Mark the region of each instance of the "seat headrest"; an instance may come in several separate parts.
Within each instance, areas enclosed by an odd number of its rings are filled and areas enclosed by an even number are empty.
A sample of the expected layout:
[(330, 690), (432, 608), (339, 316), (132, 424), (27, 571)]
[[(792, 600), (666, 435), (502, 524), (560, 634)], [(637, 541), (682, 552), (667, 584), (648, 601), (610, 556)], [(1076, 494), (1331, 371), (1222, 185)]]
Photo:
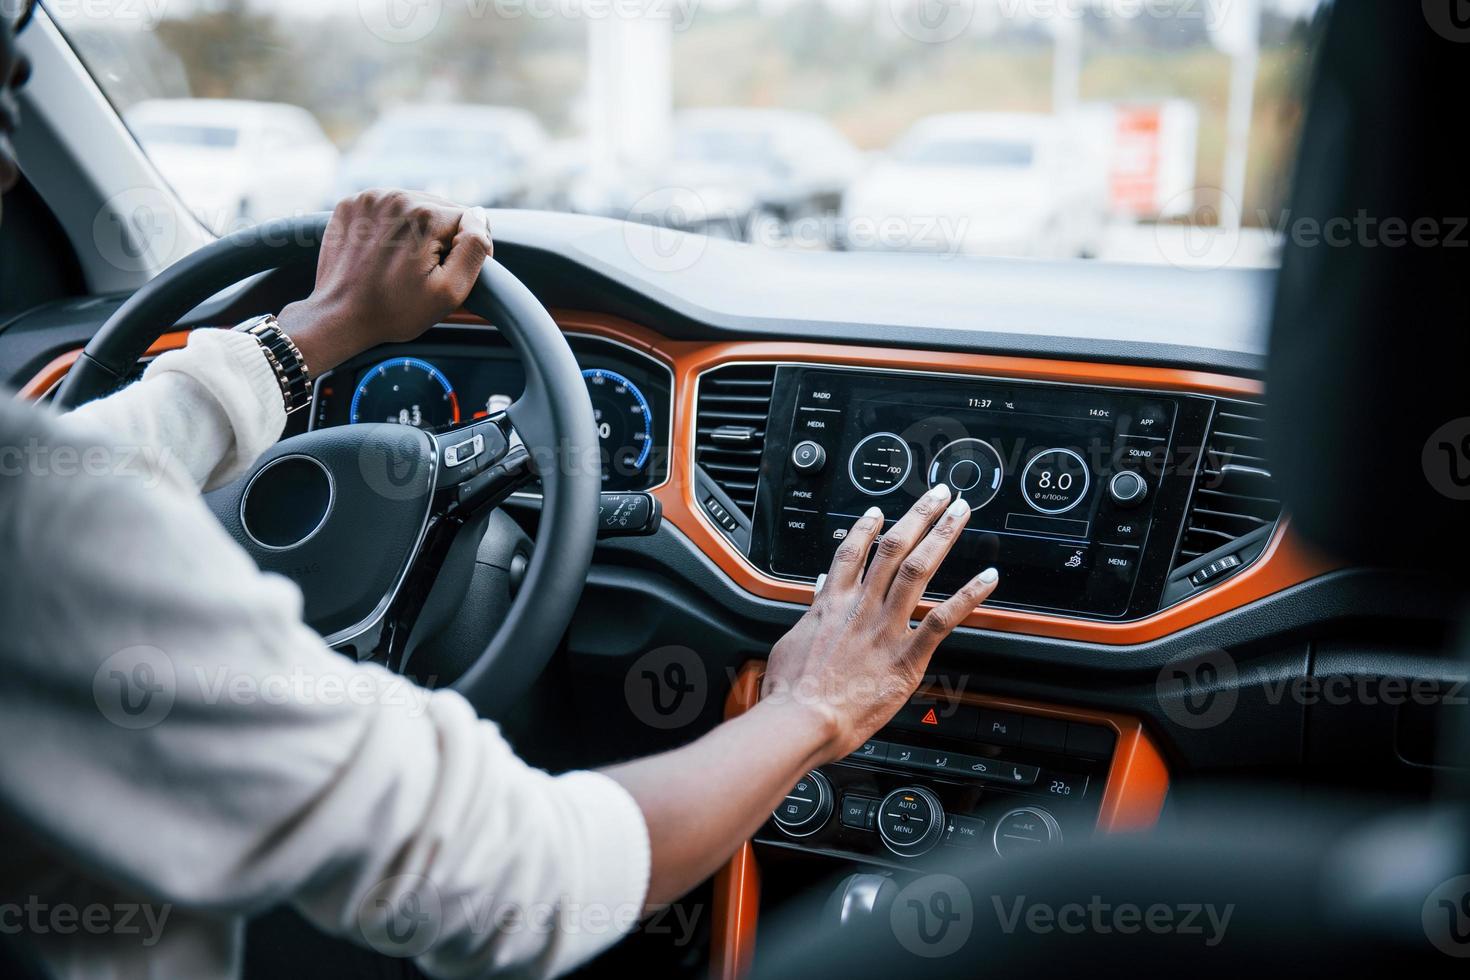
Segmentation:
[(1457, 4), (1337, 0), (1321, 46), (1289, 213), (1268, 365), (1268, 436), (1271, 461), (1298, 530), (1325, 552), (1353, 562), (1427, 569), (1470, 578), (1470, 415), (1470, 166), (1466, 165), (1463, 91), (1470, 64), (1470, 20), (1461, 25), (1450, 16)]

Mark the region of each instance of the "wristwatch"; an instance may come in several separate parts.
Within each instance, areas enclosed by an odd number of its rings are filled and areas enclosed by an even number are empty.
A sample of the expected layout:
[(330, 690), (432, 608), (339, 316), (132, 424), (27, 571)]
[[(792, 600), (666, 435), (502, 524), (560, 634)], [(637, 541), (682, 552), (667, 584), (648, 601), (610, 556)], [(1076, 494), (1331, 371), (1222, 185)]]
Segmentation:
[(311, 401), (311, 381), (308, 368), (297, 346), (281, 329), (274, 315), (267, 314), (245, 321), (234, 329), (252, 336), (260, 346), (274, 372), (281, 389), (286, 415), (290, 415), (309, 406)]

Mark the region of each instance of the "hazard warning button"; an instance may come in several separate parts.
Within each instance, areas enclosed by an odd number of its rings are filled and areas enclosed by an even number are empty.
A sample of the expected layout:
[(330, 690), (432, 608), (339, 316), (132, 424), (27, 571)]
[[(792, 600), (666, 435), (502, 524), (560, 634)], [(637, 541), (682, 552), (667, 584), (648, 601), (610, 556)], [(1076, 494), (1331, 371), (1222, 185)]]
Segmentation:
[(904, 706), (890, 723), (892, 727), (908, 731), (928, 733), (971, 740), (975, 738), (979, 720), (979, 710), (975, 707), (941, 699), (928, 699), (912, 701)]

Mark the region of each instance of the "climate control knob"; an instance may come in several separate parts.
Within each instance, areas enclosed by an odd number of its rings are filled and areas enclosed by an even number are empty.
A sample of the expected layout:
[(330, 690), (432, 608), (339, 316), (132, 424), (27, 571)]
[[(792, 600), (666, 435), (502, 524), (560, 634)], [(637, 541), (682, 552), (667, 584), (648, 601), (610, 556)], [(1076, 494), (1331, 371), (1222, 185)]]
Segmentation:
[(928, 851), (938, 842), (944, 830), (945, 814), (941, 803), (933, 793), (921, 787), (903, 787), (888, 794), (881, 802), (878, 810), (877, 824), (881, 840), (890, 851), (902, 857), (915, 857)]
[(820, 772), (811, 771), (798, 782), (773, 812), (773, 817), (780, 830), (793, 837), (804, 837), (816, 832), (825, 824), (833, 809), (833, 791), (827, 780)]
[(1060, 843), (1062, 839), (1061, 830), (1055, 818), (1044, 808), (1033, 806), (1025, 806), (1010, 810), (996, 822), (992, 838), (995, 851), (1002, 858), (1012, 857)]
[(1148, 486), (1143, 476), (1132, 471), (1124, 470), (1114, 475), (1108, 485), (1109, 496), (1116, 504), (1126, 507), (1134, 507), (1141, 503), (1148, 495)]

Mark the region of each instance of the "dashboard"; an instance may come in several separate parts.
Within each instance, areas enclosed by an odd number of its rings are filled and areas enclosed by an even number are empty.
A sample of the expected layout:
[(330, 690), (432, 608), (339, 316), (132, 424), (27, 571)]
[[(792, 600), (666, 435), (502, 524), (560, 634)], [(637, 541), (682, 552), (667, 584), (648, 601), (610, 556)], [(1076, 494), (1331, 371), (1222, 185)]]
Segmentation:
[[(379, 348), (321, 376), (315, 383), (310, 425), (314, 428), (369, 422), (410, 424), (437, 433), (502, 411), (518, 398), (526, 385), (523, 369), (513, 350), (498, 333), (490, 329), (444, 325), (430, 334), (431, 340)], [(613, 339), (573, 334), (567, 338), (580, 365), (592, 404), (600, 442), (604, 489), (611, 492), (650, 490), (667, 480), (672, 416), (672, 373), (666, 365)]]

